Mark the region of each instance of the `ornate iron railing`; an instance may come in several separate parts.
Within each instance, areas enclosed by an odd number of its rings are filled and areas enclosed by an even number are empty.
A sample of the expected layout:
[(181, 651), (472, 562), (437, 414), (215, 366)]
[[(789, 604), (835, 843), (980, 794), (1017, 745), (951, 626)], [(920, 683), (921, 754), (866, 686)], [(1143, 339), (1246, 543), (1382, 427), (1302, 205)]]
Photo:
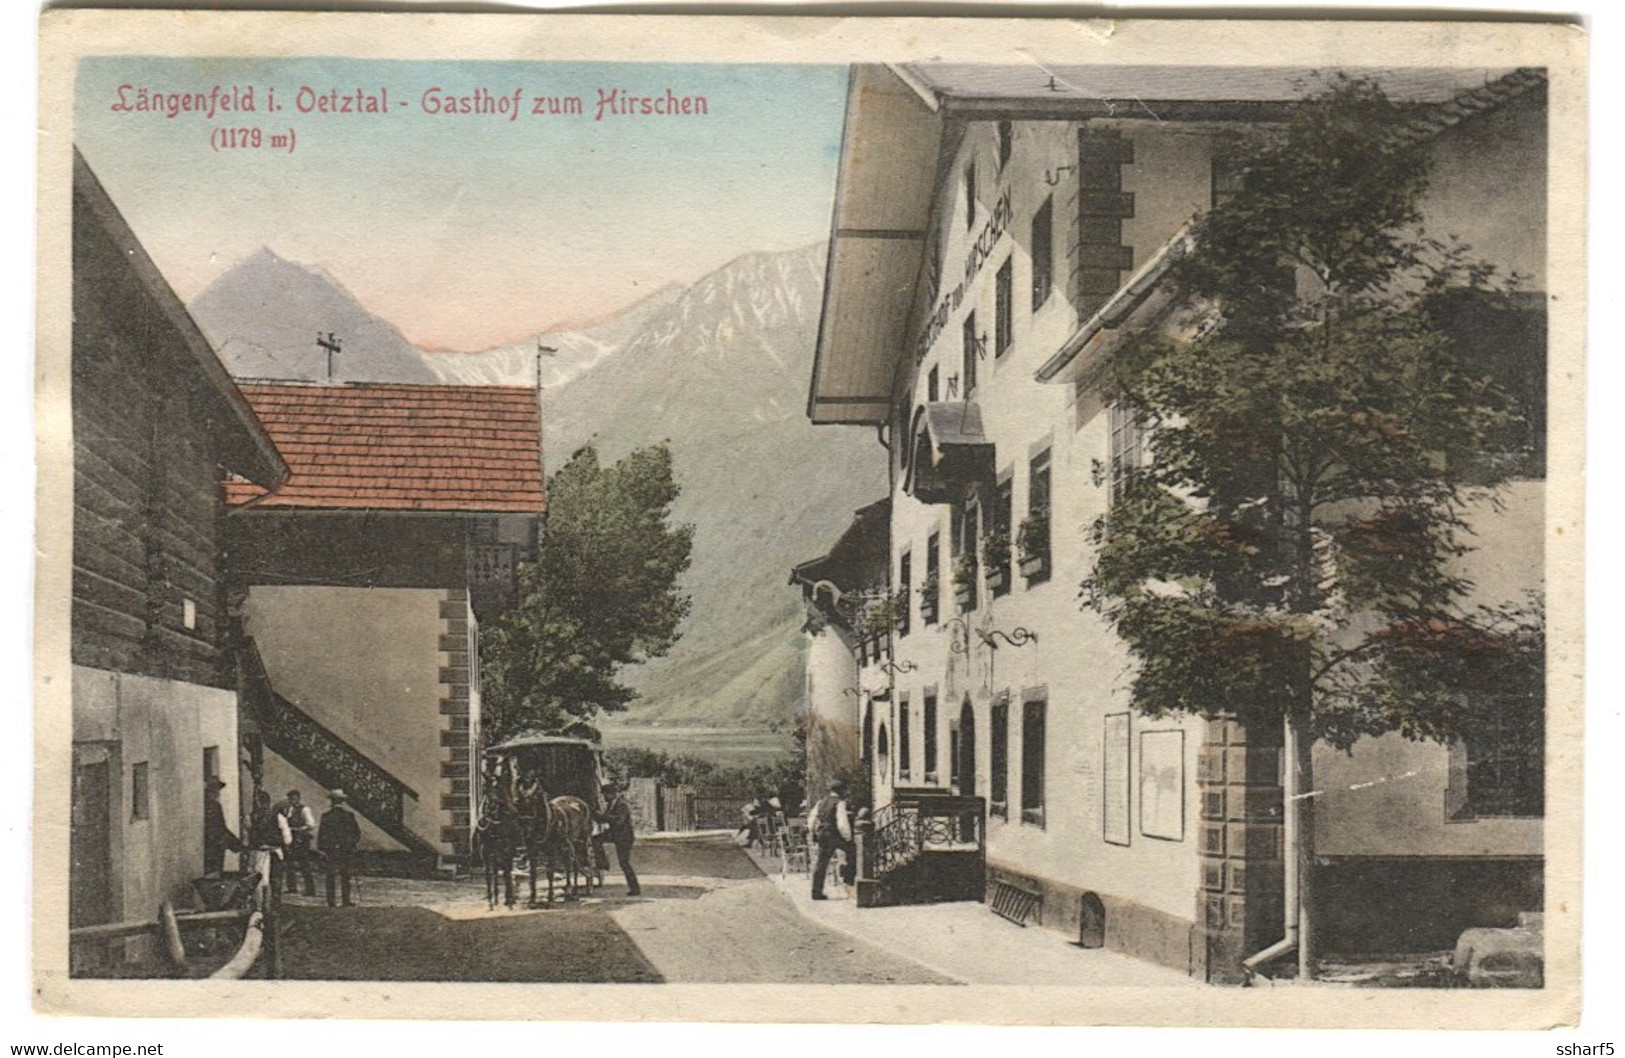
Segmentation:
[(404, 825), (404, 802), (407, 797), (418, 800), (418, 794), (369, 757), (274, 690), (252, 637), (244, 637), (242, 653), (242, 691), (258, 722), (263, 744), (326, 788), (343, 788), (353, 809), (395, 839), (414, 851), (437, 854), (439, 850)]
[(978, 797), (968, 797), (936, 792), (904, 793), (900, 791), (896, 799), (874, 814), (874, 874), (879, 878), (918, 859), (928, 851), (973, 851), (985, 856), (985, 801)]

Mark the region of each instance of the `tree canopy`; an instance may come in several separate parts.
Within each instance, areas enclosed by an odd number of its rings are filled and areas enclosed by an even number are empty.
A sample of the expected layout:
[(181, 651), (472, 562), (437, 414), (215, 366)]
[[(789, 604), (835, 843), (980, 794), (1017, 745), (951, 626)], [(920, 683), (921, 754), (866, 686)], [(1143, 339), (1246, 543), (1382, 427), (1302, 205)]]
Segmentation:
[(692, 526), (671, 524), (671, 508), (680, 490), (673, 480), (671, 452), (664, 444), (636, 450), (612, 466), (602, 466), (592, 445), (581, 449), (549, 479), (547, 519), (535, 562), (520, 564), (517, 604), (481, 635), (481, 681), (486, 732), (495, 740), (529, 729), (555, 729), (574, 719), (623, 710), (637, 695), (616, 678), (622, 668), (666, 653), (677, 641), (690, 601), (677, 582), (691, 559)]
[(1120, 493), (1094, 533), (1099, 552), (1083, 598), (1112, 621), (1138, 663), (1132, 695), (1144, 713), (1232, 714), (1250, 725), (1300, 721), (1309, 735), (1346, 747), (1362, 735), (1397, 730), (1416, 738), (1449, 738), (1470, 726), (1495, 685), (1538, 709), (1544, 639), (1538, 602), (1474, 610), (1457, 559), (1466, 552), (1470, 513), (1494, 507), (1496, 486), (1517, 464), (1501, 443), (1515, 433), (1521, 410), (1443, 324), (1435, 306), (1448, 292), (1507, 290), (1517, 282), (1423, 229), (1428, 155), (1397, 133), (1411, 116), (1368, 80), (1340, 79), (1303, 104), (1283, 132), (1258, 146), (1234, 195), (1196, 223), (1192, 248), (1171, 276), (1190, 319), (1180, 338), (1146, 334), (1116, 364), (1117, 398), (1145, 431), (1152, 457), (1144, 468), (1119, 468)]

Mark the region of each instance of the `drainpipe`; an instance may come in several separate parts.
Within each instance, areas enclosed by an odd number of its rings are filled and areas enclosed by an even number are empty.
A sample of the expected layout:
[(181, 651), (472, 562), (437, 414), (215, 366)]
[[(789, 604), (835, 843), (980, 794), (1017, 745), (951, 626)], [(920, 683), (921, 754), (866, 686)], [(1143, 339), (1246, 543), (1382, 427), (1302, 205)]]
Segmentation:
[(1303, 845), (1300, 827), (1306, 821), (1303, 815), (1312, 810), (1309, 799), (1303, 796), (1300, 744), (1306, 742), (1297, 719), (1289, 717), (1285, 725), (1284, 753), (1285, 759), (1283, 790), (1284, 822), (1283, 844), (1284, 876), (1283, 918), (1285, 935), (1282, 939), (1244, 960), (1242, 964), (1250, 979), (1263, 966), (1299, 949), (1300, 934), (1304, 912), (1301, 898), (1299, 850)]

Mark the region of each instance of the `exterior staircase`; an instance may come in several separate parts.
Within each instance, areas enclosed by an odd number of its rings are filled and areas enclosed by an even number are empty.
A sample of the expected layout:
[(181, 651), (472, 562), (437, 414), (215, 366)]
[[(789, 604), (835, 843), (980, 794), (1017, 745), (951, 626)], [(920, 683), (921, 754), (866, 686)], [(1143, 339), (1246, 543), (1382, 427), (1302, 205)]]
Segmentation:
[(858, 833), (860, 874), (857, 886), (857, 906), (866, 907), (984, 899), (986, 888), (985, 799), (958, 795), (932, 788), (898, 788), (893, 801), (876, 812), (872, 821), (861, 826)]
[(244, 709), (255, 721), (263, 748), (271, 750), (326, 789), (343, 788), (352, 809), (406, 848), (412, 869), (435, 870), (442, 851), (407, 827), (404, 820), (405, 798), (418, 799), (418, 794), (369, 757), (275, 691), (253, 639), (243, 635), (239, 655), (239, 683)]

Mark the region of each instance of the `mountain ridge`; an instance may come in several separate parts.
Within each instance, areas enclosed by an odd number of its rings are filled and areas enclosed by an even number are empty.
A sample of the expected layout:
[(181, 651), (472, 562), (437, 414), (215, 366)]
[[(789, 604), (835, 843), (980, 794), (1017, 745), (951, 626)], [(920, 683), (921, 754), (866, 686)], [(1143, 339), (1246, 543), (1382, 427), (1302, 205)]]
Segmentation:
[(190, 301), (188, 309), (230, 373), (237, 377), (328, 381), (327, 353), (316, 344), (318, 334), (330, 333), (341, 337), (342, 349), (334, 358), (333, 381), (386, 381), (427, 383), (437, 381), (417, 350), (394, 325), (366, 309), (340, 281), (322, 268), (291, 262), (263, 246), (218, 277)]

